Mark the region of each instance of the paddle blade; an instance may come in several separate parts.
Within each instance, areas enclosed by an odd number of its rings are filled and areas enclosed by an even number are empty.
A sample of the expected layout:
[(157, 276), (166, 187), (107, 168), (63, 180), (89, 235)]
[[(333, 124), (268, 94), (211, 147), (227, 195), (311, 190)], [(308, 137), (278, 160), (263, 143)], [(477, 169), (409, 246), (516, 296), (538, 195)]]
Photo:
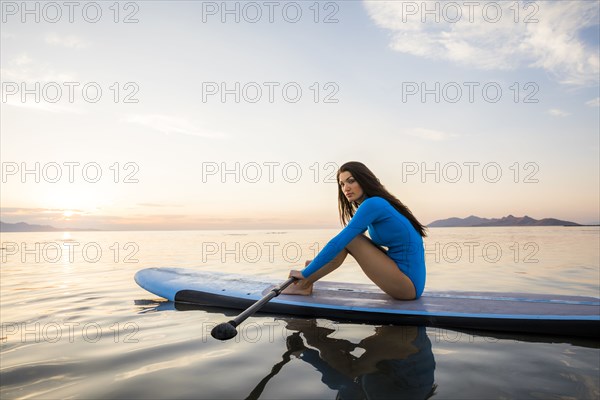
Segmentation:
[(216, 339), (222, 340), (223, 341), (228, 340), (236, 336), (237, 332), (236, 327), (231, 323), (234, 321), (228, 321), (230, 322), (222, 323), (214, 327), (211, 331), (211, 336)]

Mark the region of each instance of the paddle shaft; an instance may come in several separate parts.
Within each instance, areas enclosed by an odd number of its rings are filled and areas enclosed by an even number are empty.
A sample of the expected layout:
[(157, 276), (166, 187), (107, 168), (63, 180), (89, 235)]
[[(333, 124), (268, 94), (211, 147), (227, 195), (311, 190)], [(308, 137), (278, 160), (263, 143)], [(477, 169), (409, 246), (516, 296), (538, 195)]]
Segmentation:
[(236, 327), (243, 322), (243, 321), (256, 312), (269, 301), (280, 294), (284, 289), (294, 282), (298, 278), (292, 277), (273, 289), (265, 296), (259, 300), (243, 312), (229, 323)]

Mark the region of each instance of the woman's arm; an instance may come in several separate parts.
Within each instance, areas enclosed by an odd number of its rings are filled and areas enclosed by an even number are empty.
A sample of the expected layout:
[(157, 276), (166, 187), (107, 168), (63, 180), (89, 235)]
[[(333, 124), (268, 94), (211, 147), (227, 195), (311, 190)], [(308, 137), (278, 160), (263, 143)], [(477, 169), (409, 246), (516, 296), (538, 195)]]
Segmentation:
[(321, 250), (313, 260), (305, 269), (301, 271), (303, 277), (307, 278), (333, 259), (339, 253), (357, 236), (365, 232), (368, 226), (385, 213), (386, 206), (390, 206), (385, 199), (378, 197), (371, 197), (363, 201), (348, 224), (341, 232), (328, 242), (326, 246)]

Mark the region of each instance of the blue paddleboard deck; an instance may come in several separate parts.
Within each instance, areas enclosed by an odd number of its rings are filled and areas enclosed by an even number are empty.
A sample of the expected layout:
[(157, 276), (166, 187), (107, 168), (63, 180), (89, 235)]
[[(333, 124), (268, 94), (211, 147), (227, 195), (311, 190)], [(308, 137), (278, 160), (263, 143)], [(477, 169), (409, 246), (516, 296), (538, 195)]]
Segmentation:
[[(328, 282), (315, 282), (312, 296), (280, 295), (266, 304), (260, 311), (263, 312), (373, 323), (387, 323), (407, 325), (422, 325), (455, 328), (541, 334), (592, 337), (600, 337), (600, 299), (591, 297), (514, 293), (439, 291), (425, 292), (421, 298), (411, 301), (400, 301), (392, 299), (374, 285)], [(280, 282), (269, 278), (178, 268), (149, 268), (137, 272), (134, 279), (143, 288), (154, 294), (175, 302), (238, 309), (245, 309), (264, 296)]]

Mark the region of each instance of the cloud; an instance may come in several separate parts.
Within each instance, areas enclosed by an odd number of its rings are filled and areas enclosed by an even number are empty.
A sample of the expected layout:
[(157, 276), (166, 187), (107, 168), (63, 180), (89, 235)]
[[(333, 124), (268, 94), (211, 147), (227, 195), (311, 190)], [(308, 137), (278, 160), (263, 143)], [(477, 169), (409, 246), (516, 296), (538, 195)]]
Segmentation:
[[(10, 207), (2, 207), (0, 211), (3, 220), (16, 221), (20, 221), (24, 219), (38, 221), (51, 219), (57, 216), (62, 217), (67, 209), (59, 208), (32, 208)], [(82, 210), (78, 209), (69, 209), (67, 210), (75, 213), (82, 214), (86, 213)]]
[(550, 109), (546, 112), (548, 112), (548, 114), (559, 117), (565, 117), (571, 115), (571, 114), (563, 110), (559, 109)]
[(22, 53), (2, 64), (3, 65), (0, 69), (0, 74), (2, 77), (2, 82), (25, 82), (32, 85), (38, 82), (75, 82), (79, 80), (74, 76), (68, 73), (57, 72), (46, 64), (37, 62), (26, 53)]
[(49, 33), (44, 36), (44, 41), (50, 45), (64, 47), (68, 48), (81, 49), (89, 47), (90, 43), (87, 41), (77, 36), (73, 35), (66, 35), (62, 36), (56, 33)]
[(172, 207), (181, 207), (180, 205), (168, 204), (148, 203), (137, 203), (136, 206), (141, 207), (157, 208)]
[(23, 53), (19, 55), (13, 60), (14, 65), (21, 66), (29, 64), (33, 61), (32, 60), (26, 53)]
[(434, 141), (444, 141), (452, 139), (458, 137), (459, 135), (451, 133), (429, 129), (421, 128), (416, 128), (407, 132), (408, 134), (425, 140)]
[(0, 212), (3, 216), (10, 215), (24, 215), (32, 213), (55, 212), (62, 211), (58, 209), (40, 208), (33, 208), (11, 207), (1, 207)]
[(16, 97), (12, 96), (8, 98), (3, 104), (9, 106), (24, 108), (30, 109), (36, 111), (41, 111), (55, 113), (60, 113), (81, 114), (84, 112), (82, 110), (74, 105), (63, 105), (56, 103), (51, 103), (40, 101), (39, 103), (34, 101), (32, 97), (27, 99), (27, 101), (22, 101), (21, 96), (17, 95)]
[[(428, 1), (419, 2), (391, 1), (365, 1), (364, 5), (369, 15), (377, 25), (391, 32), (390, 47), (396, 51), (430, 59), (448, 61), (469, 67), (488, 70), (511, 70), (524, 67), (544, 69), (554, 75), (558, 81), (564, 84), (580, 85), (598, 83), (600, 71), (597, 45), (589, 45), (583, 42), (580, 35), (584, 29), (598, 25), (598, 9), (596, 1), (517, 2), (493, 2), (489, 3)], [(426, 14), (426, 10), (439, 10), (433, 14)]]
[(126, 122), (134, 123), (159, 132), (169, 134), (173, 134), (171, 133), (203, 137), (216, 138), (224, 137), (225, 135), (221, 133), (204, 129), (184, 118), (157, 114), (139, 114), (137, 115), (131, 115), (125, 118)]
[(592, 99), (585, 103), (586, 106), (593, 107), (600, 107), (600, 97), (596, 97), (595, 99)]
[[(81, 109), (73, 104), (64, 105), (60, 104), (62, 100), (68, 98), (69, 88), (63, 85), (64, 82), (78, 82), (75, 76), (67, 73), (57, 72), (46, 64), (37, 62), (26, 53), (22, 53), (8, 60), (0, 70), (3, 86), (2, 101), (4, 105), (54, 113), (82, 113)], [(51, 84), (48, 92), (53, 101), (48, 101), (43, 98), (46, 84)], [(36, 102), (36, 93), (42, 101)]]

